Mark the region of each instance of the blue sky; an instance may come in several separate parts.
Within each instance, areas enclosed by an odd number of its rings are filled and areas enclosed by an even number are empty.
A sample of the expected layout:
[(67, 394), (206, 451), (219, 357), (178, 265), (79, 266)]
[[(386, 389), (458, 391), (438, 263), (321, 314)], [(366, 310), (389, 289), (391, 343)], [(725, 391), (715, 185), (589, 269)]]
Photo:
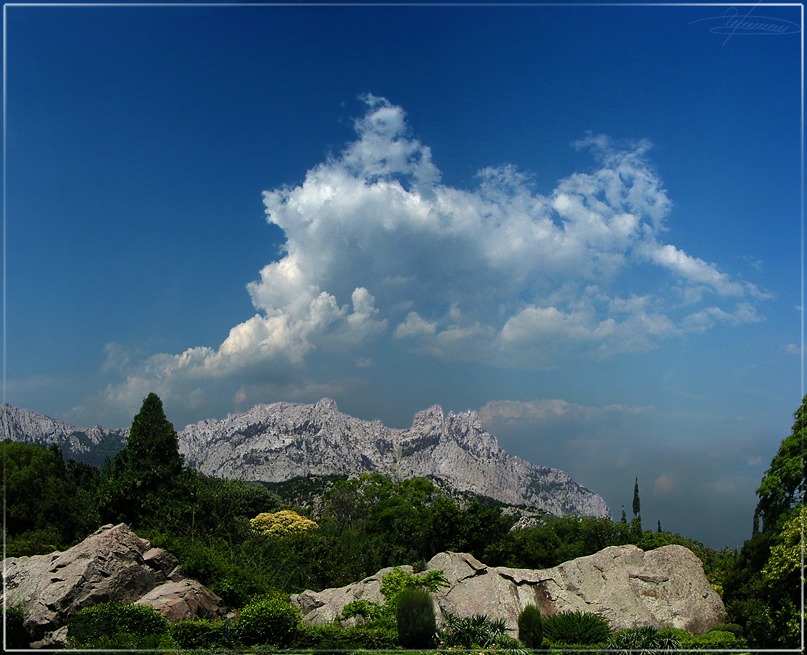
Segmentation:
[(279, 400), (312, 402), (329, 395), (349, 414), (405, 428), (417, 411), (438, 403), (447, 411), (477, 410), (505, 449), (538, 464), (559, 467), (605, 497), (617, 518), (639, 476), (645, 525), (675, 530), (716, 546), (738, 545), (749, 536), (757, 486), (801, 399), (800, 34), (726, 32), (732, 21), (751, 13), (758, 24), (800, 28), (801, 7), (586, 6), (369, 6), (47, 7), (6, 5), (6, 401), (81, 425), (128, 426), (147, 392), (157, 391), (176, 426)]

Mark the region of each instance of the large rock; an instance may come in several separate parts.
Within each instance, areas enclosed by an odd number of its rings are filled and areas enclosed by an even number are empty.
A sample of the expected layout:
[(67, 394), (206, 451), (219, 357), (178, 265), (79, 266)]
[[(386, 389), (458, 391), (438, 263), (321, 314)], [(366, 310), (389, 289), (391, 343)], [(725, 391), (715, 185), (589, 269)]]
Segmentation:
[[(481, 614), (505, 619), (511, 633), (516, 634), (518, 613), (528, 604), (537, 605), (545, 616), (572, 611), (593, 612), (608, 620), (614, 630), (643, 626), (682, 628), (696, 634), (705, 632), (724, 621), (725, 610), (721, 599), (708, 583), (700, 560), (688, 548), (673, 545), (646, 552), (634, 546), (609, 547), (593, 555), (576, 559), (547, 570), (519, 569), (487, 566), (468, 554), (442, 552), (429, 560), (426, 569), (442, 569), (450, 583), (449, 587), (433, 595), (441, 614), (447, 611), (462, 616)], [(292, 597), (292, 601), (300, 607), (304, 620), (314, 623), (325, 623), (336, 620), (347, 602), (358, 599), (383, 600), (380, 593), (381, 579), (389, 568), (348, 587), (317, 592), (307, 591)]]
[(154, 606), (171, 620), (196, 617), (211, 617), (221, 614), (221, 599), (198, 583), (183, 579), (176, 558), (163, 549), (153, 548), (124, 524), (104, 526), (77, 545), (67, 551), (29, 557), (4, 559), (4, 599), (7, 606), (23, 605), (25, 627), (39, 646), (63, 644), (67, 619), (81, 609), (104, 601), (137, 602)]

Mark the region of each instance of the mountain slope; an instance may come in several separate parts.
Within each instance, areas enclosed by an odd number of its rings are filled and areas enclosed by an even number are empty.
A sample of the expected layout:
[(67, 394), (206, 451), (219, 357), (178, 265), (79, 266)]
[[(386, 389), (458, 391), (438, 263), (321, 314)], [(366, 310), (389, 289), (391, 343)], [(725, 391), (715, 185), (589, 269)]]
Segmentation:
[(122, 449), (128, 437), (129, 429), (113, 429), (97, 426), (87, 429), (77, 427), (25, 409), (18, 408), (3, 403), (0, 407), (0, 440), (7, 439), (47, 446), (58, 444), (65, 456), (100, 467), (106, 457), (110, 457)]
[(209, 475), (273, 482), (309, 475), (349, 475), (372, 471), (397, 479), (430, 477), (457, 491), (484, 495), (509, 505), (522, 505), (557, 515), (610, 516), (610, 510), (600, 496), (576, 483), (564, 471), (533, 465), (502, 450), (496, 439), (482, 428), (478, 414), (471, 412), (444, 416), (441, 407), (435, 406), (417, 414), (410, 429), (400, 430), (387, 427), (378, 421), (365, 421), (340, 413), (333, 399), (324, 399), (313, 405), (282, 403), (257, 406), (242, 414), (231, 415), (223, 420), (208, 420), (187, 426), (180, 434), (180, 450), (190, 465)]
[[(188, 426), (179, 433), (179, 447), (188, 464), (208, 475), (266, 482), (281, 482), (299, 477), (346, 475), (377, 472), (397, 480), (427, 476), (449, 490), (486, 496), (508, 505), (522, 506), (552, 514), (610, 517), (610, 510), (600, 496), (578, 484), (565, 472), (547, 467), (537, 466), (503, 451), (495, 437), (484, 430), (476, 412), (445, 415), (438, 405), (417, 414), (410, 429), (392, 429), (377, 421), (361, 420), (339, 412), (334, 400), (324, 399), (314, 404), (278, 403), (257, 406), (244, 413), (231, 415), (222, 420), (209, 419)], [(129, 429), (115, 430), (96, 426), (87, 430), (23, 409), (2, 404), (0, 408), (0, 438), (45, 445), (58, 444), (66, 456), (98, 466), (124, 446)]]

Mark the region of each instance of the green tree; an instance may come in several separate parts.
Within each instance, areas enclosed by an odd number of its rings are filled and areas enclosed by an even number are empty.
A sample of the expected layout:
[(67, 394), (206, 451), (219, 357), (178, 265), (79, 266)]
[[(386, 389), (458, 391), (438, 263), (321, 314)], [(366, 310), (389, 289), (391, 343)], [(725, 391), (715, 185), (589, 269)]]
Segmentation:
[(805, 444), (807, 440), (807, 396), (805, 396), (800, 407), (794, 414), (794, 421), (791, 434), (783, 440), (762, 480), (757, 492), (759, 499), (757, 509), (762, 521), (762, 531), (772, 531), (780, 519), (799, 502), (803, 502), (805, 495)]
[(800, 538), (804, 513), (805, 470), (804, 447), (807, 434), (807, 395), (796, 412), (791, 434), (783, 440), (762, 480), (757, 492), (759, 499), (754, 518), (754, 530), (751, 538), (743, 544), (738, 563), (726, 574), (723, 586), (724, 597), (731, 621), (744, 625), (749, 645), (762, 648), (779, 647), (793, 647), (798, 641), (802, 582), (799, 569), (794, 563), (801, 552)]
[(633, 518), (631, 524), (632, 531), (636, 535), (641, 535), (642, 531), (642, 524), (640, 511), (641, 507), (639, 493), (638, 476), (635, 480), (632, 508), (633, 512)]
[(178, 450), (178, 436), (172, 425), (166, 418), (160, 398), (151, 392), (144, 400), (140, 411), (134, 418), (126, 446), (117, 454), (106, 472), (105, 483), (102, 487), (101, 507), (103, 519), (114, 522), (122, 521), (135, 525), (158, 522), (183, 508), (170, 506), (181, 504), (177, 492), (182, 485), (183, 459)]

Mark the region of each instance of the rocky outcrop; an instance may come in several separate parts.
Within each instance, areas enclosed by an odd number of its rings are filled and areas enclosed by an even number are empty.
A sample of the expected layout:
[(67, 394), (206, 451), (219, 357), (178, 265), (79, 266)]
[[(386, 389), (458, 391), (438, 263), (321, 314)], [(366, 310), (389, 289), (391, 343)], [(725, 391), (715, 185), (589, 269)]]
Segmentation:
[(4, 559), (4, 601), (7, 606), (22, 605), (25, 618), (24, 626), (35, 641), (34, 647), (63, 644), (66, 631), (64, 627), (68, 619), (80, 609), (107, 601), (134, 602), (154, 606), (171, 621), (194, 617), (211, 618), (222, 614), (221, 599), (195, 581), (184, 579), (176, 559), (164, 549), (151, 547), (148, 541), (141, 539), (124, 524), (104, 526), (77, 545), (67, 551), (29, 557)]
[(365, 421), (340, 413), (334, 400), (324, 399), (313, 405), (282, 403), (257, 406), (245, 413), (232, 415), (221, 421), (209, 420), (187, 426), (180, 434), (180, 450), (190, 465), (209, 475), (267, 482), (279, 482), (302, 476), (352, 475), (375, 471), (397, 480), (427, 476), (448, 490), (486, 496), (508, 505), (524, 506), (554, 515), (610, 516), (610, 510), (600, 496), (576, 483), (564, 471), (535, 465), (505, 452), (494, 437), (483, 429), (478, 415), (474, 412), (445, 415), (438, 405), (417, 414), (410, 429), (400, 430), (387, 427), (378, 421)]
[[(441, 614), (447, 611), (460, 616), (481, 614), (506, 619), (509, 631), (516, 635), (518, 614), (528, 604), (537, 605), (545, 616), (571, 611), (593, 612), (608, 620), (614, 630), (643, 626), (682, 628), (696, 634), (705, 632), (724, 621), (725, 610), (721, 599), (708, 583), (700, 560), (688, 548), (673, 545), (646, 552), (634, 546), (609, 547), (591, 556), (579, 558), (545, 570), (534, 570), (487, 566), (468, 554), (439, 553), (427, 563), (426, 570), (442, 569), (451, 585), (433, 595)], [(389, 568), (348, 587), (317, 592), (307, 591), (292, 597), (292, 602), (300, 608), (305, 621), (324, 624), (336, 620), (347, 602), (364, 598), (378, 602), (383, 601), (380, 591), (381, 580)]]

